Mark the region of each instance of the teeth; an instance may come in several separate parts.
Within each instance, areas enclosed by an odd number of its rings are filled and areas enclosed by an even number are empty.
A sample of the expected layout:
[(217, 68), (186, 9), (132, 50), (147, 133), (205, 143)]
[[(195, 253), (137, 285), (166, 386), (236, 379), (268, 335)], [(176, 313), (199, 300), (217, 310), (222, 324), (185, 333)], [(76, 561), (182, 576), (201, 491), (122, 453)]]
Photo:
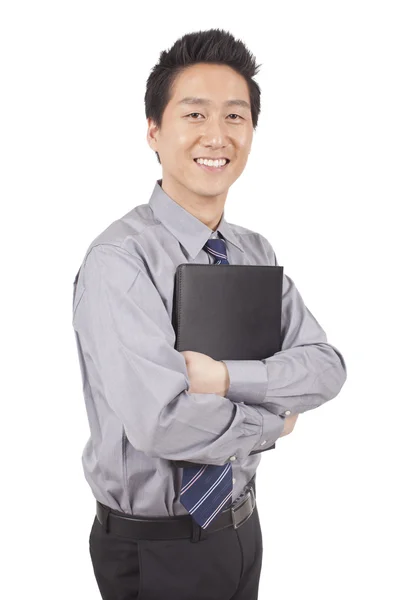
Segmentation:
[(225, 165), (227, 161), (225, 160), (227, 159), (211, 160), (201, 158), (195, 160), (200, 164), (203, 164), (207, 166), (216, 167), (220, 167)]

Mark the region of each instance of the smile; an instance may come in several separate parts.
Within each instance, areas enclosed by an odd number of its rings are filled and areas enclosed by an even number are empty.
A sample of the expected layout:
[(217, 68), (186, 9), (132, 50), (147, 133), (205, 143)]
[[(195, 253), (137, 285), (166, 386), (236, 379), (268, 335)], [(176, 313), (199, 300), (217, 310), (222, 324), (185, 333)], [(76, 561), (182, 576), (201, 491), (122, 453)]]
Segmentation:
[(228, 161), (222, 166), (215, 167), (202, 164), (199, 163), (194, 159), (195, 164), (200, 168), (207, 171), (212, 172), (217, 172), (215, 173), (222, 172), (230, 163), (230, 161)]

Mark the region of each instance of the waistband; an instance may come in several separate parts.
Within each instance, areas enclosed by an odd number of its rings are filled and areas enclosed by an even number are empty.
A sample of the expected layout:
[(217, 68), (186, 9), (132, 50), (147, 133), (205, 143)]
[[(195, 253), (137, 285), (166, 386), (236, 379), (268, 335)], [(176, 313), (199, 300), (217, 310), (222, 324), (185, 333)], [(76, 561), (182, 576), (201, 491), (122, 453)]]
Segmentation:
[(229, 527), (238, 528), (250, 518), (256, 508), (255, 485), (255, 475), (245, 487), (244, 491), (235, 501), (232, 505), (223, 510), (205, 529), (198, 525), (190, 514), (173, 517), (157, 517), (151, 518), (138, 517), (117, 511), (96, 500), (96, 516), (105, 531), (133, 539), (161, 540), (179, 538), (189, 538), (194, 542), (204, 539), (214, 532)]

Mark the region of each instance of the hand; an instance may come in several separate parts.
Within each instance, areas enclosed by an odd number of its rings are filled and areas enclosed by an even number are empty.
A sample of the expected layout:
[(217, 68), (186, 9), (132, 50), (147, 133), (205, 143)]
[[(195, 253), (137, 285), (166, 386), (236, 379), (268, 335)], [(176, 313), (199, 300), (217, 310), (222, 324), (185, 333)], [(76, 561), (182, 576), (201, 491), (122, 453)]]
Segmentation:
[(298, 417), (298, 414), (293, 414), (293, 415), (286, 417), (285, 418), (284, 427), (283, 431), (279, 437), (282, 437), (291, 433), (293, 430)]
[(190, 382), (189, 393), (212, 393), (224, 396), (229, 388), (229, 373), (225, 363), (213, 359), (209, 356), (205, 354), (193, 351), (182, 351), (181, 354), (185, 357), (186, 366)]

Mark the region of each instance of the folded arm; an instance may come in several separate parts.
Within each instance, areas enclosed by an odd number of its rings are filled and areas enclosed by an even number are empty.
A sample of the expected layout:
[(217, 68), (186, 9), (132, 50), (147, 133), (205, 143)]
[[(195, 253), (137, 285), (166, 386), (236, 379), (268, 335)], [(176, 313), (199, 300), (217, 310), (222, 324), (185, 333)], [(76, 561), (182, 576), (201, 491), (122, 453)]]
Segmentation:
[[(346, 365), (343, 356), (337, 348), (328, 342), (325, 332), (305, 304), (292, 279), (283, 274), (282, 304), (281, 351), (261, 360), (224, 360), (228, 370), (230, 384), (226, 395), (232, 401), (266, 408), (275, 414), (282, 416), (301, 413), (316, 408), (337, 395), (341, 389), (347, 377)], [(277, 265), (275, 253), (270, 249), (273, 257), (271, 263)]]
[(227, 463), (233, 455), (240, 459), (271, 445), (282, 433), (285, 419), (262, 406), (246, 406), (214, 393), (188, 393), (189, 380), (184, 357), (174, 348), (175, 334), (170, 318), (161, 297), (149, 276), (140, 258), (115, 245), (103, 244), (93, 247), (87, 255), (81, 270), (84, 290), (75, 309), (73, 323), (83, 348), (90, 356), (102, 382), (102, 389), (96, 390), (104, 399), (119, 418), (132, 445), (150, 456), (173, 460), (219, 465)]

